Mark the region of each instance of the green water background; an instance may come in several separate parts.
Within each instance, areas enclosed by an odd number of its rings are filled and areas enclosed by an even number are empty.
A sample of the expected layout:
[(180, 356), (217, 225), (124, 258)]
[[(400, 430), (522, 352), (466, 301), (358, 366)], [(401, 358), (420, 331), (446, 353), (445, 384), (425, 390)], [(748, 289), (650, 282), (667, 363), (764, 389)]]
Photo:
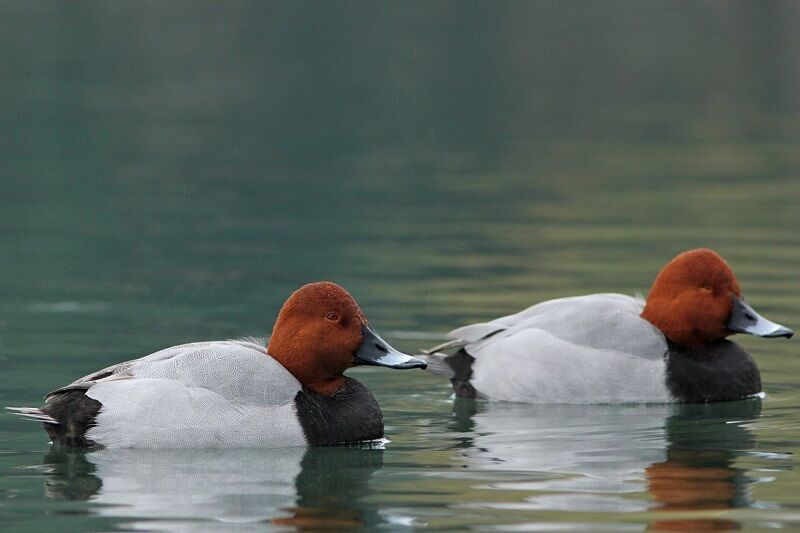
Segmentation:
[[(348, 287), (382, 335), (406, 351), (428, 346), (457, 325), (510, 313), (543, 299), (592, 292), (645, 292), (660, 266), (678, 251), (698, 246), (712, 246), (732, 263), (750, 303), (770, 320), (800, 328), (800, 4), (793, 2), (225, 2), (8, 2), (0, 10), (0, 405), (36, 405), (44, 393), (96, 368), (190, 340), (266, 335), (286, 294), (309, 280), (330, 279)], [(761, 406), (537, 408), (453, 403), (447, 384), (419, 372), (353, 371), (371, 387), (383, 407), (390, 443), (385, 450), (319, 450), (227, 459), (192, 451), (152, 465), (149, 458), (52, 455), (39, 427), (0, 416), (0, 518), (13, 531), (40, 530), (56, 523), (64, 530), (266, 528), (273, 518), (310, 515), (311, 529), (321, 524), (392, 529), (659, 529), (684, 519), (710, 527), (794, 527), (800, 519), (795, 452), (800, 442), (797, 341), (740, 338), (759, 362), (768, 396)], [(154, 489), (145, 484), (120, 491), (115, 504), (102, 503), (120, 481), (132, 481), (136, 468), (206, 481), (244, 509), (267, 509), (254, 525), (223, 522), (212, 513), (193, 522), (131, 503)], [(273, 511), (262, 499), (247, 499), (241, 487), (268, 484), (282, 486)], [(244, 478), (228, 485), (191, 468), (207, 463)], [(245, 477), (259, 463), (269, 479), (272, 464), (294, 465), (273, 480)], [(226, 508), (209, 488), (207, 509)]]

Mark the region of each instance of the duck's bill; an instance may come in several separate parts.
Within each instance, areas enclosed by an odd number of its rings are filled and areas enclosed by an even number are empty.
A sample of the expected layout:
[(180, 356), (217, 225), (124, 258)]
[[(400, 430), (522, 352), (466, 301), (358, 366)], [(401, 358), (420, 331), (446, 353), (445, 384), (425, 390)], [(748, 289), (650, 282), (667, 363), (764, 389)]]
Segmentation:
[(739, 298), (733, 296), (733, 306), (730, 320), (727, 325), (727, 329), (732, 332), (745, 333), (762, 337), (784, 337), (788, 338), (792, 337), (794, 332), (790, 329), (770, 321), (760, 315), (756, 312), (747, 304)]
[(427, 368), (427, 363), (421, 359), (416, 358), (398, 351), (393, 348), (370, 328), (366, 325), (362, 323), (362, 341), (355, 355), (354, 359), (355, 365), (370, 365), (381, 366), (396, 369)]

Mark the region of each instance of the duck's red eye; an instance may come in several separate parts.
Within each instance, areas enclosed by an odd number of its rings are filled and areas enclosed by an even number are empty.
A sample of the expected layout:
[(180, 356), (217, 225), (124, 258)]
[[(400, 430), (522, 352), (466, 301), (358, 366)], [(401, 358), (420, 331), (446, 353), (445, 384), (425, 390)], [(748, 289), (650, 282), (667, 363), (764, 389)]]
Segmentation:
[(338, 321), (338, 315), (334, 312), (328, 312), (326, 315), (326, 319), (332, 321)]
[(703, 290), (708, 291), (712, 291), (712, 288), (710, 284), (704, 284), (699, 287)]

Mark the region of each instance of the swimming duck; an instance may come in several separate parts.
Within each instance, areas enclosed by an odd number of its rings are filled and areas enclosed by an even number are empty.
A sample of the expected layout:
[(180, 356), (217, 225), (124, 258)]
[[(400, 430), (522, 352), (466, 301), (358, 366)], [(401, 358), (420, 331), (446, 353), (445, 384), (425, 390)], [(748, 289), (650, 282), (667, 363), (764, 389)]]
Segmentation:
[[(427, 351), (431, 372), (449, 376), (457, 395), (473, 398), (540, 403), (709, 402), (741, 399), (761, 393), (760, 373), (755, 363), (744, 347), (725, 339), (733, 333), (746, 333), (763, 337), (792, 337), (793, 331), (759, 316), (743, 299), (740, 287), (730, 267), (721, 256), (709, 249), (695, 249), (677, 255), (658, 273), (646, 300), (619, 294), (596, 294), (545, 301), (515, 314), (455, 329), (447, 335), (452, 340)], [(449, 349), (457, 349), (451, 356), (440, 352)]]
[(267, 347), (253, 339), (190, 343), (167, 348), (141, 358), (117, 364), (81, 378), (48, 394), (42, 408), (9, 408), (17, 414), (42, 422), (54, 443), (75, 446), (97, 446), (117, 448), (246, 447), (329, 445), (375, 440), (383, 437), (383, 417), (377, 402), (364, 385), (342, 373), (355, 365), (375, 365), (398, 369), (425, 368), (426, 362), (395, 350), (372, 330), (359, 306), (344, 288), (326, 281), (301, 286), (282, 306)]

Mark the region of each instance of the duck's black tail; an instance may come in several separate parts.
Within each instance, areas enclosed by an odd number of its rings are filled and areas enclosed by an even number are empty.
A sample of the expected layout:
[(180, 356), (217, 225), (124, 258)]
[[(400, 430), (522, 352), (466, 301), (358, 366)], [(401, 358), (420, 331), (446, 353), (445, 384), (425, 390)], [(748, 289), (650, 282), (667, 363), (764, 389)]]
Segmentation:
[(479, 397), (479, 394), (471, 383), (473, 371), (473, 363), (475, 359), (464, 348), (459, 348), (456, 352), (450, 355), (439, 352), (432, 352), (420, 357), (428, 362), (427, 370), (436, 375), (450, 379), (454, 390), (457, 395), (462, 397), (475, 399)]
[(23, 407), (7, 407), (6, 409), (11, 413), (29, 420), (41, 422), (54, 444), (59, 444), (71, 446), (88, 447), (96, 445), (93, 441), (87, 439), (85, 435), (88, 429), (95, 425), (96, 416), (102, 406), (100, 402), (87, 396), (83, 389), (73, 389), (60, 392), (52, 393), (47, 397), (45, 406), (41, 408)]
[(6, 407), (5, 409), (11, 414), (18, 416), (25, 419), (44, 423), (45, 424), (50, 424), (57, 425), (60, 423), (55, 419), (38, 408), (28, 407)]

